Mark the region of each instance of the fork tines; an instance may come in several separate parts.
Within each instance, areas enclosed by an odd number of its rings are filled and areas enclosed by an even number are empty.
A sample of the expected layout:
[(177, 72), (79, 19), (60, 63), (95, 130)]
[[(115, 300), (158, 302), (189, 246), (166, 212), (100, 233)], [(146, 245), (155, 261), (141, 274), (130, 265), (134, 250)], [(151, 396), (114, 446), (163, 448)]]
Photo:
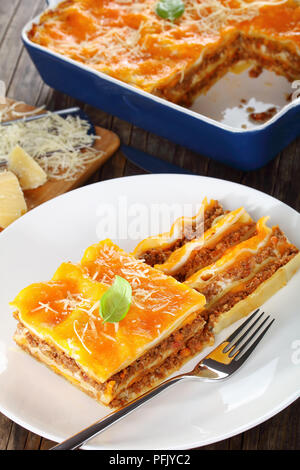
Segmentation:
[[(268, 323), (270, 317), (269, 315), (265, 318), (263, 320), (252, 333), (248, 338), (248, 335), (263, 317), (266, 314), (263, 311), (257, 318), (257, 315), (260, 310), (261, 309), (257, 309), (250, 317), (225, 340), (227, 344), (223, 351), (224, 352), (230, 351), (228, 355), (230, 357), (235, 356), (234, 360), (239, 362), (239, 364), (245, 361), (252, 352), (271, 326), (275, 319), (271, 319)], [(256, 317), (255, 321), (243, 332), (244, 328)], [(268, 322), (264, 329), (261, 331), (262, 327), (267, 323)], [(256, 336), (257, 338), (252, 342)], [(241, 332), (243, 334), (239, 336)], [(239, 347), (237, 346), (242, 345)], [(245, 352), (242, 354), (240, 353)], [(260, 332), (258, 336), (257, 335)]]

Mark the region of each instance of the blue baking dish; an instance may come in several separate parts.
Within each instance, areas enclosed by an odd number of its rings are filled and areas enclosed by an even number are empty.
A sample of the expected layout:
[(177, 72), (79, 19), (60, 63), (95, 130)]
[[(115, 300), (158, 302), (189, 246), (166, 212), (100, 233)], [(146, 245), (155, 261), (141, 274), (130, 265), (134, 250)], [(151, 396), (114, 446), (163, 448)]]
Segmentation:
[[(246, 171), (258, 169), (266, 164), (300, 134), (300, 97), (286, 104), (282, 108), (274, 117), (264, 124), (248, 129), (235, 128), (194, 111), (172, 103), (143, 91), (66, 57), (48, 50), (44, 47), (36, 44), (28, 39), (27, 34), (33, 23), (38, 21), (40, 15), (24, 26), (22, 33), (22, 39), (29, 54), (44, 81), (50, 86), (56, 89), (151, 132), (155, 133), (187, 148), (233, 167)], [(53, 7), (58, 4), (60, 0), (50, 0), (48, 6)]]

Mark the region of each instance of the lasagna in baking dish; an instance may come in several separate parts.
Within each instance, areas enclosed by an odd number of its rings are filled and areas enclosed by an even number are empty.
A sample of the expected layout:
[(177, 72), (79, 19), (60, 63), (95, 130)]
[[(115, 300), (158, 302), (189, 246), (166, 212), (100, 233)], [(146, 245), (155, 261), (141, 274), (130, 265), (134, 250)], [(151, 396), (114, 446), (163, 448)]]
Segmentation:
[(189, 106), (198, 94), (205, 91), (234, 65), (242, 61), (271, 70), (292, 80), (298, 79), (300, 71), (300, 6), (298, 0), (183, 0), (184, 8), (183, 14), (173, 21), (160, 17), (156, 12), (157, 0), (67, 0), (59, 3), (57, 7), (44, 13), (37, 24), (33, 24), (28, 36), (31, 41), (106, 74), (173, 102)]
[[(86, 249), (81, 264), (63, 263), (50, 281), (33, 284), (21, 291), (12, 304), (15, 309), (14, 315), (19, 320), (14, 339), (22, 348), (98, 400), (117, 408), (154, 385), (178, 368), (205, 345), (212, 341), (212, 333), (207, 329), (201, 313), (205, 302), (204, 296), (193, 289), (135, 259), (107, 239)], [(99, 313), (100, 299), (112, 284), (117, 275), (130, 282), (132, 290), (132, 298), (129, 310), (124, 318), (118, 322), (104, 322)]]

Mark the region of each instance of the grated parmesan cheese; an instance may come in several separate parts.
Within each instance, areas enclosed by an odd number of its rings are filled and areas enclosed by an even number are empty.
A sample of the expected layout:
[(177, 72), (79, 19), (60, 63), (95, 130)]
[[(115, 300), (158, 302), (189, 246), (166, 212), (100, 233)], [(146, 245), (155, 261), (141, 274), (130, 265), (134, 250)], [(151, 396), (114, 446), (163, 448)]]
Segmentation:
[[(153, 273), (148, 266), (138, 259), (131, 259), (130, 255), (123, 255), (113, 246), (104, 244), (97, 258), (94, 262), (100, 268), (93, 274), (93, 279), (99, 282), (111, 285), (114, 279), (116, 274), (120, 275), (126, 279), (130, 284), (132, 288), (132, 304), (141, 310), (150, 308), (154, 312), (160, 312), (167, 315), (175, 316), (178, 309), (177, 304), (171, 302), (175, 299), (181, 300), (183, 294), (175, 294), (173, 293), (171, 297), (166, 286), (161, 285), (161, 280), (165, 280), (165, 275), (158, 271)], [(108, 270), (106, 267), (110, 265), (114, 267), (114, 259), (120, 266), (119, 270)], [(141, 280), (148, 278), (147, 289), (141, 287)], [(102, 272), (101, 266), (105, 267)]]
[(78, 323), (78, 322), (76, 319), (73, 323), (73, 329), (77, 337), (86, 351), (90, 354), (92, 354), (90, 350), (88, 349), (83, 340), (83, 337), (80, 336), (76, 328), (76, 323)]
[(99, 332), (105, 337), (111, 341), (116, 342), (116, 339), (108, 334), (103, 332), (104, 331)]
[(38, 302), (39, 306), (32, 310), (32, 312), (38, 311), (39, 310), (44, 309), (46, 313), (49, 311), (51, 311), (56, 314), (59, 312), (51, 307), (50, 307), (49, 303), (44, 303), (40, 301)]
[[(14, 148), (18, 145), (24, 149), (43, 169), (47, 174), (50, 179), (72, 181), (80, 171), (84, 170), (87, 164), (99, 158), (104, 153), (92, 147), (94, 138), (99, 138), (101, 137), (88, 134), (89, 124), (87, 121), (81, 119), (77, 116), (68, 116), (64, 118), (60, 116), (49, 112), (47, 117), (35, 121), (25, 122), (17, 122), (7, 126), (0, 127), (0, 160), (7, 160), (8, 156)], [(0, 111), (5, 114), (0, 115), (0, 119), (7, 116), (8, 111)]]
[(260, 8), (271, 5), (277, 5), (286, 3), (286, 0), (236, 0), (233, 2), (230, 0), (201, 0), (200, 2), (197, 0), (191, 0), (186, 2), (185, 3), (185, 11), (182, 18), (187, 24), (195, 26), (202, 35), (213, 35), (227, 28), (228, 26), (251, 20), (259, 14)]

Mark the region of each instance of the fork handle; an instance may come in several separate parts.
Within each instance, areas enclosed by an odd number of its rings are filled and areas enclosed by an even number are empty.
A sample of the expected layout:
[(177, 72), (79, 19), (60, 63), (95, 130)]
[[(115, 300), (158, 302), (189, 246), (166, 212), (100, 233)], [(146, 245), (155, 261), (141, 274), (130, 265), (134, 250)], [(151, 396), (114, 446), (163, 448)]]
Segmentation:
[(120, 409), (109, 414), (105, 417), (59, 444), (58, 444), (49, 450), (75, 450), (92, 438), (106, 430), (112, 425), (131, 413), (159, 394), (163, 391), (187, 377), (186, 375), (180, 375), (166, 381), (147, 392), (140, 397), (132, 401), (128, 404)]

